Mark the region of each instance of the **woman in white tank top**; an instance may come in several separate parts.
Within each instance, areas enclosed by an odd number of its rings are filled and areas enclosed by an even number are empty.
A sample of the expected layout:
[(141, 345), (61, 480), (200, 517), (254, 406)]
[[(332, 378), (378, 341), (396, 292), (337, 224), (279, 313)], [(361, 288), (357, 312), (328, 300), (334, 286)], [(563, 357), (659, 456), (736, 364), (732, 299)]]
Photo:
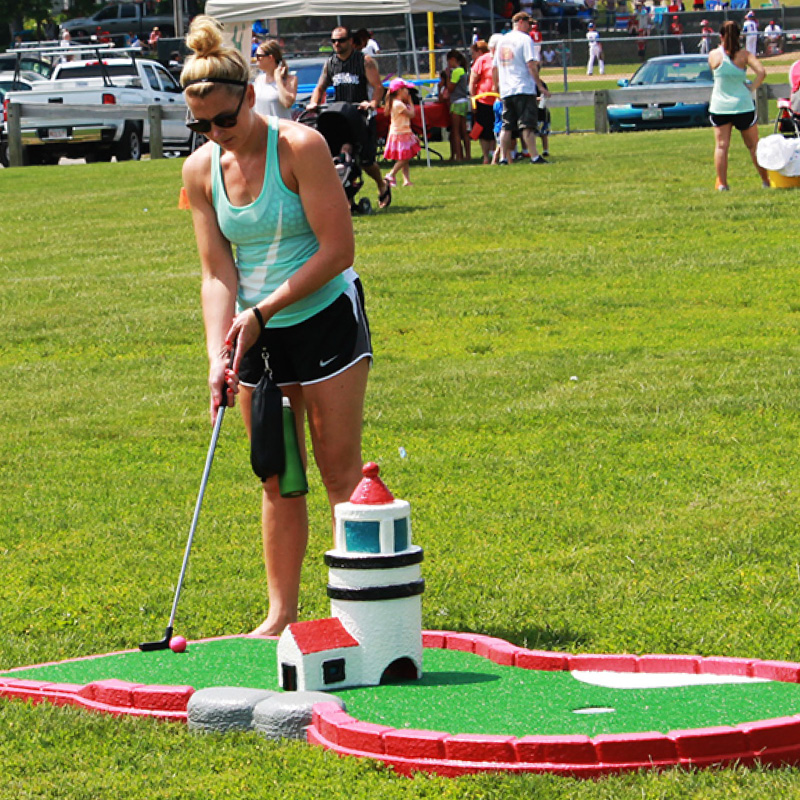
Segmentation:
[(255, 57), (260, 71), (254, 82), (256, 97), (256, 112), (265, 116), (275, 116), (287, 119), (291, 119), (291, 108), (296, 98), (298, 81), (296, 75), (291, 75), (286, 64), (283, 60), (281, 48), (275, 40), (268, 40), (258, 46)]

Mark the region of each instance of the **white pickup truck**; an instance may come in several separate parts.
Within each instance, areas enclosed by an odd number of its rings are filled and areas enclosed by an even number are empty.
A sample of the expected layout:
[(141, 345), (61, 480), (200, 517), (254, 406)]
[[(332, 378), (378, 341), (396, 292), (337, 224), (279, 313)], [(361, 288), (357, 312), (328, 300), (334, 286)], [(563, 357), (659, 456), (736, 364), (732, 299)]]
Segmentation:
[[(49, 81), (39, 81), (31, 91), (7, 93), (4, 103), (43, 104), (63, 106), (63, 112), (54, 117), (52, 108), (40, 119), (35, 116), (24, 116), (21, 121), (21, 141), (25, 164), (57, 163), (60, 157), (83, 158), (90, 161), (139, 159), (150, 143), (150, 127), (147, 119), (116, 119), (100, 114), (96, 120), (84, 112), (70, 112), (70, 106), (101, 105), (158, 105), (185, 110), (186, 106), (180, 86), (170, 72), (158, 62), (139, 58), (104, 57), (88, 60), (66, 62), (56, 65)], [(185, 127), (184, 120), (167, 117), (162, 119), (162, 137), (164, 150), (192, 151), (202, 140)], [(8, 135), (4, 129), (3, 140)]]

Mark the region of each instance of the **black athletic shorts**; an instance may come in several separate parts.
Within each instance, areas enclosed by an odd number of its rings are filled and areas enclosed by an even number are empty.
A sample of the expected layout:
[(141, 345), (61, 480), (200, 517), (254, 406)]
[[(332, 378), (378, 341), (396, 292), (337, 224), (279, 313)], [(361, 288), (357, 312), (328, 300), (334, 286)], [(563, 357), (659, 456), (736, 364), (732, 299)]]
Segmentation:
[(485, 141), (494, 141), (494, 112), (493, 105), (479, 102), (476, 102), (474, 110), (474, 122), (479, 124), (482, 128), (479, 138)]
[(749, 129), (757, 123), (757, 109), (752, 111), (733, 114), (719, 114), (709, 113), (709, 119), (714, 127), (720, 127), (731, 123), (737, 130), (742, 131)]
[(265, 328), (258, 342), (245, 354), (240, 365), (239, 380), (244, 386), (255, 386), (263, 375), (267, 363), (272, 373), (273, 378), (278, 385), (311, 384), (323, 381), (342, 372), (363, 358), (372, 358), (371, 341), (368, 321), (364, 308), (364, 298), (360, 280), (356, 279), (335, 301), (312, 317), (296, 325), (276, 328)]

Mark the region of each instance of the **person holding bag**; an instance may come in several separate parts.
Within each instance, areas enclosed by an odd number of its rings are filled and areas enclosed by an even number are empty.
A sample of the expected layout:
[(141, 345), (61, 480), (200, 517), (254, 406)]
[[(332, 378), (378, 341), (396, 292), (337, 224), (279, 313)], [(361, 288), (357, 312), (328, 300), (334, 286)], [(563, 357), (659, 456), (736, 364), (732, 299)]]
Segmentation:
[[(238, 50), (224, 46), (219, 22), (202, 14), (193, 20), (186, 41), (193, 53), (180, 75), (190, 115), (187, 126), (210, 140), (186, 159), (183, 171), (202, 269), (202, 302), (208, 358), (211, 417), (215, 419), (224, 391), (230, 406), (238, 395), (248, 435), (265, 424), (270, 436), (279, 420), (274, 399), (265, 398), (268, 411), (253, 424), (253, 394), (266, 371), (292, 404), (300, 450), (305, 457), (305, 418), (308, 422), (316, 462), (331, 505), (348, 500), (361, 477), (361, 431), (364, 399), (372, 351), (360, 282), (353, 271), (354, 241), (349, 205), (322, 136), (307, 126), (255, 113), (255, 92), (249, 81), (249, 66)], [(304, 496), (282, 496), (275, 464), (256, 462), (263, 479), (262, 528), (270, 610), (253, 635), (276, 635), (297, 618), (300, 577), (309, 532)], [(234, 347), (236, 352), (229, 368), (228, 357)]]

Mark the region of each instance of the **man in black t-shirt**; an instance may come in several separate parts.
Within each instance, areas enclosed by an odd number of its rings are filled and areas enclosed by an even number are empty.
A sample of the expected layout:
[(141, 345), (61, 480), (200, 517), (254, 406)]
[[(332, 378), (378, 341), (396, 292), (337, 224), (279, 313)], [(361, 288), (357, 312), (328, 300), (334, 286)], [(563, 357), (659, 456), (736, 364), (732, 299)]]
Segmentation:
[[(375, 182), (379, 190), (379, 206), (385, 209), (391, 202), (391, 187), (383, 178), (379, 167), (376, 162), (376, 152), (377, 138), (375, 113), (381, 102), (384, 92), (378, 67), (373, 58), (355, 49), (352, 34), (349, 28), (342, 26), (334, 29), (330, 38), (335, 52), (323, 68), (320, 78), (307, 107), (311, 110), (325, 101), (327, 87), (334, 86), (334, 102), (348, 102), (370, 112), (367, 128), (367, 139), (361, 149), (361, 161), (363, 169)], [(372, 99), (368, 98), (370, 86), (372, 90)]]

